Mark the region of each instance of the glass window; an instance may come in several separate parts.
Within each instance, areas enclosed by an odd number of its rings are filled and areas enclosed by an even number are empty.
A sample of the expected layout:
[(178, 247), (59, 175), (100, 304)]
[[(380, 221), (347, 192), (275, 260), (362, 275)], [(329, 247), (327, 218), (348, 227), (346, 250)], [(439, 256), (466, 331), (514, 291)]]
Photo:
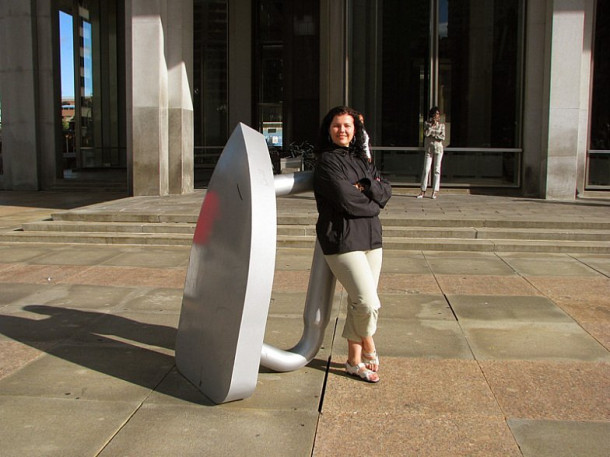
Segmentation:
[(319, 122), (319, 0), (257, 0), (255, 14), (254, 87), (254, 115), (258, 128), (265, 136), (268, 144), (273, 150), (274, 154), (285, 155), (294, 155), (299, 153), (299, 147), (306, 143), (314, 144)]
[(354, 0), (350, 2), (349, 27), (349, 103), (356, 109), (365, 114), (365, 120), (373, 145), (418, 147), (420, 140), (420, 125), (426, 111), (430, 73), (429, 25), (430, 19), (430, 5), (424, 1), (387, 0), (383, 1), (367, 0)]
[(447, 130), (451, 134), (446, 143), (454, 147), (485, 148), (520, 148), (521, 77), (522, 21), (521, 0), (441, 0), (439, 14), (439, 70), (438, 103), (440, 110), (444, 113)]
[(98, 0), (57, 0), (58, 35), (60, 45), (58, 55), (61, 84), (61, 108), (60, 121), (62, 133), (62, 143), (58, 160), (64, 178), (77, 178), (81, 170), (101, 168), (126, 168), (124, 52), (123, 36), (121, 32), (124, 14), (120, 1), (102, 2)]
[(610, 2), (602, 0), (598, 0), (596, 8), (595, 25), (593, 79), (593, 86), (590, 125), (590, 150), (588, 155), (587, 172), (587, 188), (610, 188), (610, 87), (608, 83), (610, 79), (610, 50), (608, 44), (610, 40)]
[(523, 0), (350, 0), (348, 6), (348, 103), (364, 114), (377, 162), (395, 183), (419, 183), (422, 162), (423, 124), (430, 106), (438, 106), (446, 125), (445, 156), (443, 160), (443, 183), (448, 184), (518, 186), (521, 139), (523, 36)]
[(63, 151), (64, 169), (71, 169), (76, 168), (76, 157), (74, 144), (75, 112), (75, 93), (74, 52), (74, 44), (73, 31), (74, 27), (72, 15), (64, 12), (60, 10), (59, 15), (60, 41), (60, 67), (61, 87), (61, 117), (63, 138), (62, 145)]
[(226, 0), (195, 0), (193, 5), (194, 9), (194, 69), (193, 73), (194, 87), (193, 103), (194, 115), (194, 142), (195, 186), (200, 187), (206, 183), (228, 138), (228, 12)]

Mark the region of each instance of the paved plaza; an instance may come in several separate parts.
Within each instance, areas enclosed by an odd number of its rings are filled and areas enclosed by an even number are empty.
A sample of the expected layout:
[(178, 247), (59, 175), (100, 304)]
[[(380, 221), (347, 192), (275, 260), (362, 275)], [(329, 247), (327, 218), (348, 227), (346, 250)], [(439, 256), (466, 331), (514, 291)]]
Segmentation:
[[(174, 361), (174, 346), (189, 255), (189, 246), (161, 246), (1, 242), (0, 247), (0, 456), (16, 456), (355, 456), (608, 457), (610, 453), (610, 254), (586, 253), (497, 252), (386, 250), (379, 289), (382, 305), (376, 342), (381, 359), (380, 383), (372, 386), (344, 373), (347, 346), (341, 336), (344, 312), (344, 290), (337, 285), (332, 316), (322, 349), (309, 366), (291, 373), (277, 373), (261, 368), (256, 391), (250, 399), (215, 406), (177, 372)], [(417, 202), (407, 192), (394, 196), (387, 210), (407, 217), (560, 218), (598, 221), (610, 216), (610, 200), (564, 203), (465, 194), (443, 195), (436, 201)], [(202, 194), (170, 198), (172, 204), (161, 198), (124, 198), (120, 195), (0, 192), (0, 231), (11, 230), (25, 222), (47, 219), (52, 212), (99, 203), (112, 212), (145, 204), (163, 211), (198, 212)], [(284, 349), (299, 341), (313, 250), (305, 248), (279, 248), (265, 342)], [(278, 199), (278, 211), (315, 212), (310, 197)]]

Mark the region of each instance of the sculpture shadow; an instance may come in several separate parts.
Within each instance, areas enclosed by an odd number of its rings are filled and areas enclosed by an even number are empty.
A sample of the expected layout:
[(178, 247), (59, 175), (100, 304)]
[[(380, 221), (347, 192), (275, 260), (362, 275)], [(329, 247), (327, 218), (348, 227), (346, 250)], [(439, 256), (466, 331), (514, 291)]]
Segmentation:
[(213, 402), (206, 397), (176, 370), (173, 352), (177, 330), (173, 327), (140, 322), (113, 314), (44, 305), (33, 305), (22, 307), (26, 311), (47, 317), (40, 319), (7, 314), (0, 315), (0, 333), (10, 338), (49, 354), (80, 366), (175, 398), (202, 405), (215, 406)]

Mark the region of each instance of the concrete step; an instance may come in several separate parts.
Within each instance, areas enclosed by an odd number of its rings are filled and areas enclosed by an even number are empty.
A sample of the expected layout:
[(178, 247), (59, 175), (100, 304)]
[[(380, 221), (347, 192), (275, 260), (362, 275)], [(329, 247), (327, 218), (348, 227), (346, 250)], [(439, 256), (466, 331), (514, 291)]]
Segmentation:
[[(536, 252), (559, 253), (585, 253), (610, 254), (610, 241), (599, 242), (560, 240), (514, 240), (508, 239), (502, 240), (463, 239), (423, 238), (399, 238), (385, 236), (384, 241), (384, 249), (389, 250), (461, 251), (482, 252)], [(278, 236), (278, 247), (313, 248), (316, 238), (312, 236)]]
[[(515, 239), (528, 240), (604, 241), (610, 241), (610, 230), (538, 228), (499, 228), (477, 227), (401, 227), (389, 225), (384, 227), (384, 236), (397, 238), (464, 239), (495, 240)], [(193, 234), (195, 227), (194, 223), (172, 222), (160, 222), (156, 223), (146, 222), (91, 222), (58, 220), (59, 221), (40, 221), (23, 224), (23, 231), (28, 232), (71, 232), (84, 233), (88, 232), (109, 233), (150, 234)], [(292, 225), (280, 224), (278, 228), (277, 235), (296, 236), (315, 236), (315, 225)]]
[[(490, 240), (500, 239), (545, 240), (590, 241), (610, 241), (610, 230), (593, 230), (555, 229), (551, 228), (539, 229), (511, 228), (486, 228), (464, 227), (410, 227), (384, 226), (383, 232), (385, 237), (415, 239), (419, 238), (440, 239), (467, 239)], [(301, 236), (315, 236), (315, 225), (278, 225), (278, 235)]]
[(193, 234), (175, 233), (171, 234), (167, 233), (128, 233), (106, 232), (73, 232), (65, 231), (61, 232), (39, 231), (14, 231), (10, 232), (0, 233), (0, 242), (49, 243), (90, 244), (119, 244), (142, 245), (191, 245)]
[(169, 222), (104, 222), (98, 221), (88, 222), (79, 220), (75, 221), (65, 220), (51, 220), (32, 222), (23, 224), (22, 227), (25, 232), (77, 232), (122, 233), (130, 233), (135, 234), (140, 233), (173, 234), (180, 233), (193, 235), (195, 228), (195, 223)]
[(52, 214), (52, 221), (78, 222), (135, 223), (172, 223), (195, 224), (197, 223), (198, 214), (165, 213), (161, 214), (155, 214), (140, 212), (117, 212), (81, 210), (66, 211), (58, 212)]
[[(390, 227), (439, 227), (502, 228), (543, 229), (548, 228), (570, 230), (610, 230), (610, 220), (599, 221), (568, 219), (550, 219), (546, 218), (534, 219), (530, 217), (512, 218), (483, 218), (441, 217), (399, 216), (381, 214), (381, 220), (386, 230)], [(187, 214), (173, 213), (156, 214), (137, 212), (112, 212), (86, 209), (56, 212), (52, 214), (52, 221), (110, 222), (127, 223), (173, 223), (196, 224), (198, 214)], [(277, 217), (277, 225), (295, 226), (314, 225), (317, 218), (317, 213), (295, 214), (279, 213)]]
[[(385, 249), (418, 250), (480, 251), (517, 252), (522, 251), (545, 252), (583, 252), (610, 253), (610, 221), (601, 220), (591, 221), (573, 219), (565, 220), (550, 220), (526, 218), (480, 219), (452, 217), (408, 217), (400, 215), (382, 215)], [(24, 223), (21, 230), (0, 233), (0, 242), (77, 243), (155, 245), (190, 245), (195, 228), (197, 214), (176, 214), (129, 211), (99, 211), (91, 207), (54, 213), (51, 220)], [(287, 212), (278, 214), (278, 246), (314, 247), (316, 213), (296, 214)]]
[[(587, 253), (610, 254), (610, 241), (602, 241), (556, 240), (509, 239), (443, 238), (405, 237), (388, 236), (384, 236), (384, 248), (394, 250), (468, 251), (489, 252), (528, 252)], [(67, 243), (153, 245), (180, 245), (187, 246), (192, 243), (192, 233), (163, 233), (141, 232), (136, 233), (100, 232), (42, 231), (14, 231), (0, 234), (0, 242)], [(291, 247), (314, 248), (315, 234), (311, 233), (307, 235), (290, 235), (278, 234), (277, 243), (278, 247)]]

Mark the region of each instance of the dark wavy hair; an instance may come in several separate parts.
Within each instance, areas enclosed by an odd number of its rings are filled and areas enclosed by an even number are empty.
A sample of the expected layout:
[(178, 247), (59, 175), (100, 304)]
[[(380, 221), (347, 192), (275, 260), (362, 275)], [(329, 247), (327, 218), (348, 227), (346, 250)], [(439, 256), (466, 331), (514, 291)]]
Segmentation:
[(345, 106), (337, 106), (330, 110), (323, 119), (321, 123), (317, 141), (314, 151), (317, 154), (327, 151), (336, 149), (338, 146), (333, 143), (330, 137), (329, 132), (330, 126), (335, 116), (347, 114), (353, 118), (354, 122), (354, 138), (349, 147), (349, 151), (362, 158), (366, 158), (364, 146), (363, 124), (359, 117), (360, 113), (352, 108)]
[(438, 107), (436, 105), (429, 110), (428, 117), (428, 119), (432, 118), (437, 112), (440, 114), (440, 111)]

